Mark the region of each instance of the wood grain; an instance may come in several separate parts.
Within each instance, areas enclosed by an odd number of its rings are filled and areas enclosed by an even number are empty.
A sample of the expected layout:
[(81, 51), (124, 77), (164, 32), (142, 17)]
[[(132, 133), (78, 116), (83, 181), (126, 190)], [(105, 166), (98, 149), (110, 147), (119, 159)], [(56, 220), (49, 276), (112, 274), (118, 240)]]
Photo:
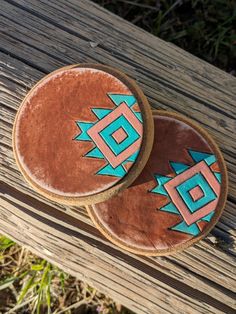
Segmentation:
[[(235, 297), (235, 267), (236, 183), (235, 140), (236, 122), (235, 118), (236, 80), (222, 71), (202, 61), (173, 45), (164, 42), (137, 28), (129, 23), (88, 1), (64, 0), (39, 1), (13, 0), (5, 1), (1, 0), (0, 23), (0, 154), (1, 161), (0, 176), (1, 181), (0, 222), (0, 230), (31, 250), (53, 262), (67, 271), (88, 282), (138, 313), (231, 313), (236, 308)], [(222, 218), (207, 239), (184, 251), (169, 257), (145, 258), (122, 251), (106, 241), (93, 226), (84, 209), (60, 205), (44, 198), (32, 190), (24, 181), (15, 164), (12, 152), (11, 135), (14, 118), (21, 101), (29, 89), (43, 76), (58, 67), (77, 62), (99, 62), (120, 68), (138, 82), (154, 108), (162, 108), (182, 113), (198, 122), (209, 131), (221, 147), (228, 166), (230, 181), (230, 188), (228, 202)]]

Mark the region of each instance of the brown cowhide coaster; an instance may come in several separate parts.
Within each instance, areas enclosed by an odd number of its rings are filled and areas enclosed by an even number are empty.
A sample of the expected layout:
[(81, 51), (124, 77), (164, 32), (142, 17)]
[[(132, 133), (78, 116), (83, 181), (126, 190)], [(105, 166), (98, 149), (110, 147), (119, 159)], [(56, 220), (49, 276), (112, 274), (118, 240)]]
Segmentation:
[(138, 254), (147, 255), (166, 255), (185, 248), (204, 237), (213, 227), (218, 220), (224, 208), (227, 194), (227, 174), (225, 164), (221, 153), (212, 138), (199, 126), (190, 120), (180, 115), (164, 111), (154, 111), (154, 145), (149, 159), (141, 174), (130, 187), (107, 201), (87, 207), (90, 216), (103, 235), (122, 248)]
[(50, 74), (44, 78), (31, 90), (23, 101), (19, 109), (15, 120), (13, 134), (13, 145), (16, 161), (25, 178), (38, 192), (51, 199), (66, 204), (89, 204), (105, 200), (131, 184), (143, 169), (151, 152), (153, 141), (153, 119), (150, 107), (146, 98), (135, 82), (119, 71), (107, 66), (90, 64), (82, 64), (62, 68)]

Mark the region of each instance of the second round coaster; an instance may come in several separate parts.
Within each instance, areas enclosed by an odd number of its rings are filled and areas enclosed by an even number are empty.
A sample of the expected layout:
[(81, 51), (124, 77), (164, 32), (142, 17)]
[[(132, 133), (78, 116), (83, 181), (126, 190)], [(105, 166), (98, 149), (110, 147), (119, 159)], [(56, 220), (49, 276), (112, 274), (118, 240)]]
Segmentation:
[(78, 205), (95, 203), (107, 199), (131, 184), (143, 169), (149, 157), (153, 142), (153, 120), (151, 110), (146, 98), (136, 83), (118, 70), (102, 65), (82, 64), (62, 68), (50, 74), (44, 78), (31, 90), (23, 101), (18, 111), (13, 130), (13, 147), (17, 163), (26, 180), (39, 192), (49, 198), (62, 203)]
[(208, 134), (200, 127), (190, 120), (180, 115), (164, 111), (156, 111), (154, 115), (154, 130), (155, 134), (153, 148), (147, 164), (141, 174), (131, 186), (109, 200), (87, 207), (90, 216), (97, 227), (106, 237), (120, 247), (135, 253), (145, 255), (166, 255), (185, 248), (204, 237), (213, 227), (218, 220), (224, 208), (227, 194), (227, 173), (223, 158), (217, 146)]

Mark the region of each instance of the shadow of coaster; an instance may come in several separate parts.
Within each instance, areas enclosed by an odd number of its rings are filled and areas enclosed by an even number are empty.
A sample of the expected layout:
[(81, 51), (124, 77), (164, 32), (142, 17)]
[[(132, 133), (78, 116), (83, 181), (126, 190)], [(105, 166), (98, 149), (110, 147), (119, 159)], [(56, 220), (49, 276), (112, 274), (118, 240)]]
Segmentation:
[(95, 203), (106, 200), (131, 184), (142, 171), (149, 157), (153, 142), (153, 119), (151, 109), (145, 96), (135, 82), (119, 71), (108, 66), (89, 64), (81, 64), (62, 68), (48, 75), (32, 88), (23, 101), (19, 109), (15, 120), (13, 134), (13, 148), (17, 164), (25, 178), (36, 191), (49, 198), (60, 203), (76, 205)]
[(144, 255), (167, 255), (183, 249), (206, 236), (220, 218), (225, 205), (227, 194), (227, 174), (224, 160), (219, 149), (208, 133), (192, 121), (180, 115), (164, 111), (156, 111), (153, 113), (154, 119), (154, 145), (149, 159), (142, 173), (130, 187), (107, 201), (87, 207), (88, 212), (94, 223), (104, 236), (120, 247), (134, 253)]

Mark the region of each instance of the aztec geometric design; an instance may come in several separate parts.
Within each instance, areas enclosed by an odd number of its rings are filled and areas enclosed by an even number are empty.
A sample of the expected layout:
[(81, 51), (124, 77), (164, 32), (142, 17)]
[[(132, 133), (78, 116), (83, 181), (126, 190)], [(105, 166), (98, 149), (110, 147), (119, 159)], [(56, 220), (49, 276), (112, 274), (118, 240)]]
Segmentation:
[(182, 163), (174, 162), (169, 162), (176, 176), (173, 177), (156, 174), (155, 178), (157, 185), (151, 192), (164, 195), (171, 201), (166, 205), (159, 209), (162, 211), (181, 216), (183, 220), (176, 225), (171, 227), (170, 230), (174, 230), (196, 236), (201, 232), (198, 223), (202, 221), (209, 222), (214, 215), (214, 211), (217, 205), (220, 192), (221, 174), (218, 172), (212, 170), (217, 162), (215, 155), (196, 151), (189, 149), (188, 152), (195, 164), (191, 166)]
[(103, 159), (108, 163), (102, 168), (96, 174), (101, 175), (105, 175), (119, 177), (123, 177), (127, 172), (125, 164), (129, 162), (134, 162), (137, 158), (142, 141), (143, 127), (141, 112), (134, 111), (133, 107), (137, 102), (133, 95), (119, 94), (113, 94), (109, 93), (107, 95), (115, 105), (114, 109), (94, 108), (91, 109), (98, 120), (94, 122), (89, 122), (77, 121), (76, 123), (82, 132), (73, 139), (79, 141), (91, 141), (94, 145), (93, 149), (86, 153), (84, 157)]

